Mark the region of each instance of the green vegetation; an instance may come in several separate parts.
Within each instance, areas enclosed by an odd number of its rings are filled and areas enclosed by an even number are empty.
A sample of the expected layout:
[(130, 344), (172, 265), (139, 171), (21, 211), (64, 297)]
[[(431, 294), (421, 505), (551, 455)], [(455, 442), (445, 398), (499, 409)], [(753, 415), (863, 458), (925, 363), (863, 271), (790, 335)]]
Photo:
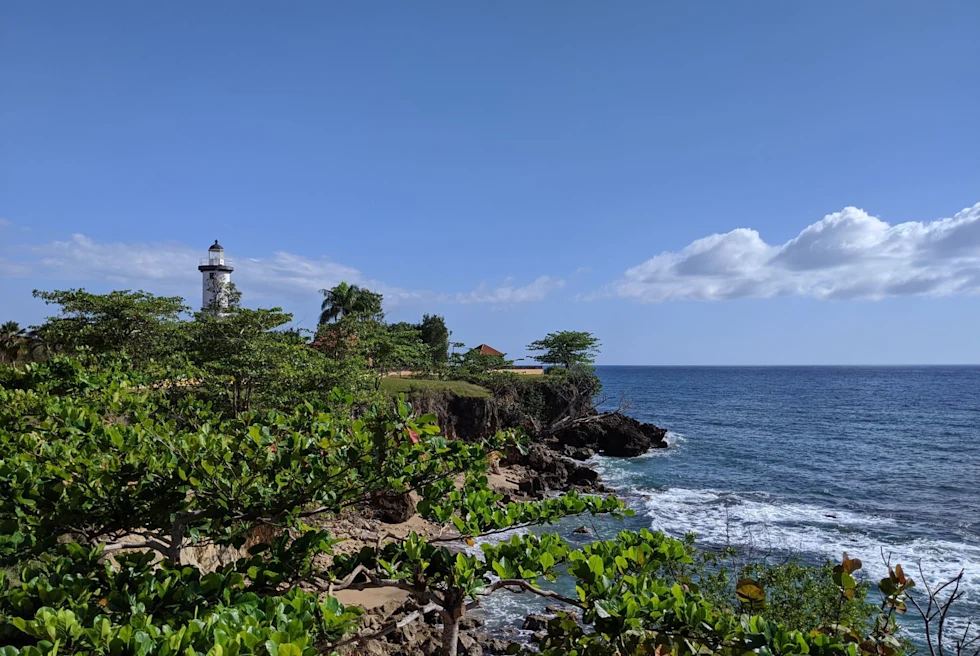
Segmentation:
[(461, 397), (472, 398), (490, 398), (491, 394), (489, 390), (474, 384), (463, 381), (451, 380), (440, 380), (390, 377), (382, 380), (380, 389), (392, 395), (404, 394), (409, 395), (413, 392), (446, 391)]
[(325, 324), (343, 317), (354, 319), (372, 319), (379, 320), (383, 317), (382, 306), (382, 295), (349, 283), (343, 282), (332, 288), (321, 290), (323, 297), (319, 324)]
[(417, 327), (422, 341), (426, 346), (433, 363), (438, 366), (448, 361), (450, 344), (449, 337), (449, 332), (443, 316), (424, 314), (422, 320)]
[(454, 350), (447, 363), (444, 374), (445, 376), (457, 379), (468, 379), (477, 380), (498, 374), (507, 368), (513, 365), (513, 361), (507, 359), (505, 355), (489, 354), (483, 353), (477, 348), (467, 349), (462, 342), (453, 343)]
[[(351, 587), (397, 587), (411, 594), (420, 609), (399, 620), (404, 623), (434, 612), (443, 625), (443, 654), (456, 656), (461, 618), (490, 594), (528, 593), (563, 602), (578, 611), (552, 619), (539, 648), (544, 655), (743, 654), (845, 656), (902, 654), (894, 617), (914, 603), (913, 584), (896, 565), (878, 586), (883, 602), (875, 609), (861, 602), (860, 561), (847, 558), (828, 571), (754, 566), (729, 572), (713, 567), (687, 543), (648, 530), (620, 532), (615, 538), (575, 549), (553, 532), (521, 532), (498, 544), (483, 544), (480, 557), (461, 549), (479, 537), (542, 526), (579, 514), (621, 517), (631, 514), (617, 498), (568, 494), (536, 501), (509, 502), (488, 487), (490, 453), (524, 447), (512, 433), (501, 433), (478, 444), (443, 438), (432, 415), (418, 415), (404, 397), (390, 398), (403, 385), (487, 394), (486, 389), (458, 380), (381, 379), (378, 360), (406, 357), (421, 343), (414, 328), (384, 324), (373, 308), (365, 315), (332, 297), (329, 324), (312, 345), (297, 331), (283, 330), (291, 318), (280, 310), (231, 307), (181, 320), (182, 301), (126, 291), (100, 297), (80, 290), (41, 295), (63, 311), (39, 329), (51, 354), (42, 361), (0, 366), (0, 534), (0, 564), (14, 575), (0, 575), (0, 656), (102, 655), (107, 656), (308, 656), (337, 653), (379, 633), (361, 626), (361, 610), (340, 604), (332, 593)], [(334, 554), (335, 541), (320, 520), (373, 502), (376, 498), (416, 493), (420, 515), (445, 529), (439, 536), (385, 537), (353, 554)], [(576, 389), (575, 398), (542, 398), (548, 403), (580, 402), (595, 391), (581, 353), (544, 383), (517, 383), (542, 390)], [(247, 554), (213, 571), (202, 571), (186, 556), (193, 546), (245, 547)], [(562, 575), (573, 579), (575, 594), (564, 597), (547, 586)], [(476, 373), (497, 386), (513, 384), (514, 374)]]
[(577, 366), (588, 366), (593, 364), (600, 345), (599, 340), (590, 333), (578, 331), (561, 331), (554, 333), (550, 333), (544, 338), (531, 343), (526, 347), (530, 351), (541, 351), (539, 355), (532, 356), (538, 363), (556, 365), (569, 369)]
[[(728, 547), (719, 552), (697, 551), (693, 534), (685, 537), (685, 546), (692, 555), (692, 562), (682, 571), (674, 573), (679, 577), (696, 580), (704, 597), (717, 607), (734, 613), (745, 603), (752, 605), (753, 587), (757, 586), (758, 601), (764, 602), (757, 610), (766, 620), (794, 627), (806, 632), (817, 631), (822, 627), (834, 623), (845, 625), (858, 634), (865, 635), (874, 632), (874, 622), (879, 616), (879, 608), (868, 601), (871, 584), (865, 580), (844, 580), (844, 574), (851, 575), (862, 567), (861, 562), (844, 556), (844, 565), (827, 561), (822, 566), (813, 566), (792, 558), (769, 563), (767, 559), (753, 559), (745, 548)], [(908, 649), (911, 645), (902, 644), (902, 649)]]
[(27, 343), (27, 332), (15, 321), (7, 321), (0, 325), (0, 362), (12, 363), (18, 359), (25, 348)]
[(180, 297), (158, 297), (142, 291), (116, 291), (102, 295), (90, 293), (81, 288), (62, 291), (33, 291), (34, 296), (43, 300), (48, 304), (58, 306), (60, 313), (35, 330), (39, 340), (64, 352), (71, 352), (79, 348), (85, 348), (96, 354), (110, 353), (123, 351), (140, 366), (154, 359), (166, 359), (179, 348), (179, 317), (188, 310)]

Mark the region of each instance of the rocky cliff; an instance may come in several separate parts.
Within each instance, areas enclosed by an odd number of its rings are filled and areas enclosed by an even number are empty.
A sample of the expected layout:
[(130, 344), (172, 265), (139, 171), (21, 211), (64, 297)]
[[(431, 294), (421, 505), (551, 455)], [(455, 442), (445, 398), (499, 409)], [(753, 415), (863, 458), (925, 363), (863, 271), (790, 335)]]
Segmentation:
[(596, 413), (591, 407), (591, 398), (572, 389), (563, 389), (560, 381), (548, 385), (537, 383), (497, 389), (491, 398), (475, 398), (456, 395), (449, 391), (427, 391), (414, 394), (410, 399), (417, 411), (436, 415), (443, 434), (450, 439), (478, 440), (505, 429), (522, 428), (531, 439), (531, 446), (523, 451), (511, 448), (505, 455), (505, 464), (521, 466), (528, 472), (520, 487), (521, 492), (529, 496), (537, 496), (555, 490), (579, 489), (591, 491), (605, 491), (597, 472), (579, 462), (598, 454), (615, 457), (635, 457), (652, 449), (667, 447), (665, 429), (638, 421), (619, 413)]

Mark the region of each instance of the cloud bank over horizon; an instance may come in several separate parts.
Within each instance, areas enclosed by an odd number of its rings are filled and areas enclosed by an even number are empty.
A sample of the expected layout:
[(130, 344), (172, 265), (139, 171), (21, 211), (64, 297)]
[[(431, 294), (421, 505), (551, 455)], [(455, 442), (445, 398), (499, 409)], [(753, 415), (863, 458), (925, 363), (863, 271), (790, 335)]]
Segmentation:
[[(810, 225), (783, 244), (768, 244), (755, 229), (741, 228), (697, 239), (679, 251), (666, 251), (630, 268), (619, 278), (597, 292), (576, 298), (616, 297), (643, 303), (689, 300), (763, 299), (794, 296), (821, 299), (879, 299), (889, 297), (935, 297), (980, 294), (980, 206), (979, 202), (949, 218), (892, 224), (855, 207), (846, 207)], [(200, 285), (196, 267), (204, 253), (183, 243), (101, 242), (76, 232), (67, 240), (16, 247), (0, 253), (0, 277), (8, 277), (106, 282), (128, 288), (150, 286), (160, 293), (184, 294)], [(410, 290), (366, 276), (361, 270), (323, 257), (310, 257), (277, 250), (267, 256), (234, 258), (234, 281), (252, 298), (306, 300), (344, 280), (380, 291), (392, 307), (416, 304), (485, 304), (503, 307), (542, 302), (567, 286), (566, 280), (544, 274), (522, 285), (508, 278), (493, 286), (483, 283), (470, 290)], [(588, 269), (578, 268), (571, 278)], [(16, 224), (6, 219), (6, 228)]]
[[(172, 293), (200, 285), (200, 275), (197, 268), (204, 252), (177, 242), (147, 243), (101, 243), (78, 232), (67, 240), (18, 248), (21, 255), (16, 262), (0, 256), (0, 277), (27, 277), (87, 281), (100, 281), (132, 287), (150, 284)], [(275, 299), (284, 297), (298, 300), (307, 298), (344, 281), (368, 287), (383, 294), (387, 302), (395, 306), (415, 301), (457, 304), (493, 304), (502, 306), (541, 301), (550, 293), (564, 287), (564, 281), (545, 275), (525, 285), (516, 285), (509, 279), (494, 288), (483, 284), (472, 290), (457, 292), (438, 292), (426, 290), (408, 290), (369, 278), (356, 268), (335, 262), (325, 257), (313, 258), (276, 250), (268, 257), (229, 257), (235, 268), (233, 280), (240, 289), (258, 298)]]
[(943, 296), (980, 294), (980, 202), (948, 218), (925, 222), (917, 221), (892, 225), (855, 207), (847, 207), (806, 227), (795, 237), (780, 245), (769, 245), (755, 229), (741, 228), (695, 240), (680, 251), (662, 253), (630, 269), (602, 293), (646, 303), (676, 300), (718, 300), (799, 296), (821, 299), (878, 299), (895, 296)]

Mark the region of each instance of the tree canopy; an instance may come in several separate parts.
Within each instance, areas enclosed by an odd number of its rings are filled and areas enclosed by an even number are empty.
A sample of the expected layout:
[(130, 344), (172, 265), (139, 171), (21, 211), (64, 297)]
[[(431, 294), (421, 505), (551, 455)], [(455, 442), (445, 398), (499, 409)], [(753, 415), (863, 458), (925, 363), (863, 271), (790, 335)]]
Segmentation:
[(321, 290), (323, 298), (319, 323), (325, 324), (345, 316), (353, 318), (380, 320), (383, 316), (382, 311), (383, 296), (354, 284), (342, 282), (332, 288)]
[(189, 310), (180, 297), (161, 297), (142, 291), (114, 291), (107, 294), (94, 294), (79, 288), (60, 291), (33, 291), (34, 296), (43, 300), (48, 304), (59, 306), (59, 314), (49, 319), (37, 329), (38, 336), (50, 348), (66, 352), (82, 347), (90, 349), (96, 354), (123, 351), (135, 360), (141, 362), (156, 358), (167, 358), (176, 347), (177, 334), (175, 330), (180, 316)]
[[(734, 581), (717, 565), (700, 569), (693, 543), (648, 530), (625, 530), (577, 548), (544, 526), (578, 515), (622, 518), (632, 513), (619, 498), (568, 493), (548, 498), (516, 501), (491, 488), (487, 473), (492, 453), (522, 453), (527, 443), (511, 430), (467, 441), (442, 437), (434, 415), (419, 414), (404, 397), (390, 398), (359, 385), (366, 378), (430, 352), (414, 324), (392, 324), (351, 311), (321, 329), (319, 340), (332, 336), (339, 359), (311, 347), (300, 331), (282, 329), (292, 318), (277, 308), (201, 312), (181, 322), (181, 300), (124, 291), (103, 297), (73, 290), (41, 296), (63, 306), (62, 314), (44, 325), (61, 350), (83, 348), (17, 367), (0, 364), (0, 490), (0, 589), (0, 656), (315, 656), (356, 649), (367, 640), (434, 613), (443, 626), (442, 655), (457, 656), (461, 619), (492, 594), (527, 593), (565, 604), (540, 637), (537, 652), (546, 656), (699, 655), (902, 656), (895, 616), (920, 603), (948, 609), (931, 588), (917, 598), (914, 583), (896, 564), (878, 584), (880, 606), (867, 604), (859, 559), (847, 557), (824, 571), (743, 567)], [(358, 551), (339, 550), (321, 520), (391, 497), (418, 495), (418, 515), (441, 529), (433, 534), (378, 535)], [(397, 588), (410, 594), (417, 608), (378, 630), (361, 623), (362, 610), (341, 604), (333, 593), (348, 588)], [(561, 332), (537, 341), (549, 362), (572, 368), (589, 362), (599, 344), (590, 334)], [(230, 563), (206, 571), (187, 558), (193, 548), (242, 549)], [(482, 369), (504, 359), (469, 351), (458, 362)], [(164, 368), (153, 358), (173, 347)], [(593, 373), (576, 368), (553, 379)], [(965, 654), (966, 636), (949, 653)], [(467, 549), (483, 539), (479, 555)]]
[(438, 365), (446, 362), (449, 357), (449, 331), (446, 325), (444, 317), (437, 315), (424, 314), (421, 322), (418, 326), (421, 340), (426, 345), (432, 362)]
[(15, 321), (7, 321), (0, 325), (0, 362), (13, 362), (25, 346), (27, 342), (27, 332)]
[(569, 369), (574, 367), (593, 364), (600, 347), (599, 340), (590, 333), (577, 331), (561, 331), (548, 334), (545, 338), (533, 342), (526, 347), (530, 351), (541, 352), (530, 357), (541, 364), (559, 365)]
[[(864, 602), (854, 577), (862, 563), (846, 557), (832, 572), (838, 600), (818, 628), (806, 632), (764, 617), (768, 594), (759, 579), (740, 579), (730, 602), (718, 604), (703, 594), (692, 570), (690, 545), (656, 532), (623, 530), (611, 538), (575, 548), (553, 532), (521, 532), (575, 515), (629, 515), (621, 500), (574, 494), (532, 501), (510, 501), (487, 486), (488, 453), (517, 445), (514, 435), (500, 434), (479, 444), (444, 439), (431, 416), (418, 416), (404, 400), (353, 415), (350, 395), (334, 390), (335, 413), (307, 401), (290, 410), (223, 416), (208, 404), (186, 398), (174, 404), (124, 362), (103, 361), (95, 370), (62, 356), (20, 369), (0, 369), (0, 485), (15, 493), (0, 496), (0, 565), (16, 568), (16, 580), (0, 574), (0, 655), (5, 656), (83, 655), (186, 656), (203, 655), (312, 656), (359, 643), (379, 633), (360, 626), (361, 610), (340, 604), (331, 593), (351, 587), (399, 588), (416, 600), (419, 609), (397, 621), (402, 624), (435, 612), (443, 626), (443, 655), (457, 655), (461, 619), (491, 594), (528, 593), (562, 603), (579, 614), (561, 613), (549, 622), (538, 647), (544, 655), (585, 654), (596, 656), (673, 654), (875, 656), (900, 654), (893, 617), (908, 601), (913, 584), (896, 565), (881, 583), (881, 617), (865, 632), (842, 623), (843, 610)], [(403, 494), (417, 491), (421, 516), (453, 530), (441, 536), (385, 536), (353, 553), (335, 553), (335, 541), (316, 520), (368, 502), (378, 494)], [(248, 540), (252, 547), (234, 562), (206, 573), (186, 560), (187, 549), (203, 545), (243, 546)], [(503, 532), (515, 533), (504, 541), (483, 543), (479, 557), (460, 547)], [(558, 593), (548, 582), (569, 575), (574, 593)]]

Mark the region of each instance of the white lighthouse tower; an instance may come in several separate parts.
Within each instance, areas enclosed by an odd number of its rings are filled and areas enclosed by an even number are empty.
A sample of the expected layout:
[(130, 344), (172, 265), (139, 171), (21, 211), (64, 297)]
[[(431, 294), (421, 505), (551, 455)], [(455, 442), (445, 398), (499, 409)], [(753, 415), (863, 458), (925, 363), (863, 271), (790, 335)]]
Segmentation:
[(202, 260), (198, 268), (202, 273), (202, 310), (212, 309), (216, 311), (227, 308), (229, 303), (229, 286), (231, 282), (231, 274), (234, 269), (225, 258), (223, 248), (216, 239), (214, 243), (209, 249), (208, 258)]

